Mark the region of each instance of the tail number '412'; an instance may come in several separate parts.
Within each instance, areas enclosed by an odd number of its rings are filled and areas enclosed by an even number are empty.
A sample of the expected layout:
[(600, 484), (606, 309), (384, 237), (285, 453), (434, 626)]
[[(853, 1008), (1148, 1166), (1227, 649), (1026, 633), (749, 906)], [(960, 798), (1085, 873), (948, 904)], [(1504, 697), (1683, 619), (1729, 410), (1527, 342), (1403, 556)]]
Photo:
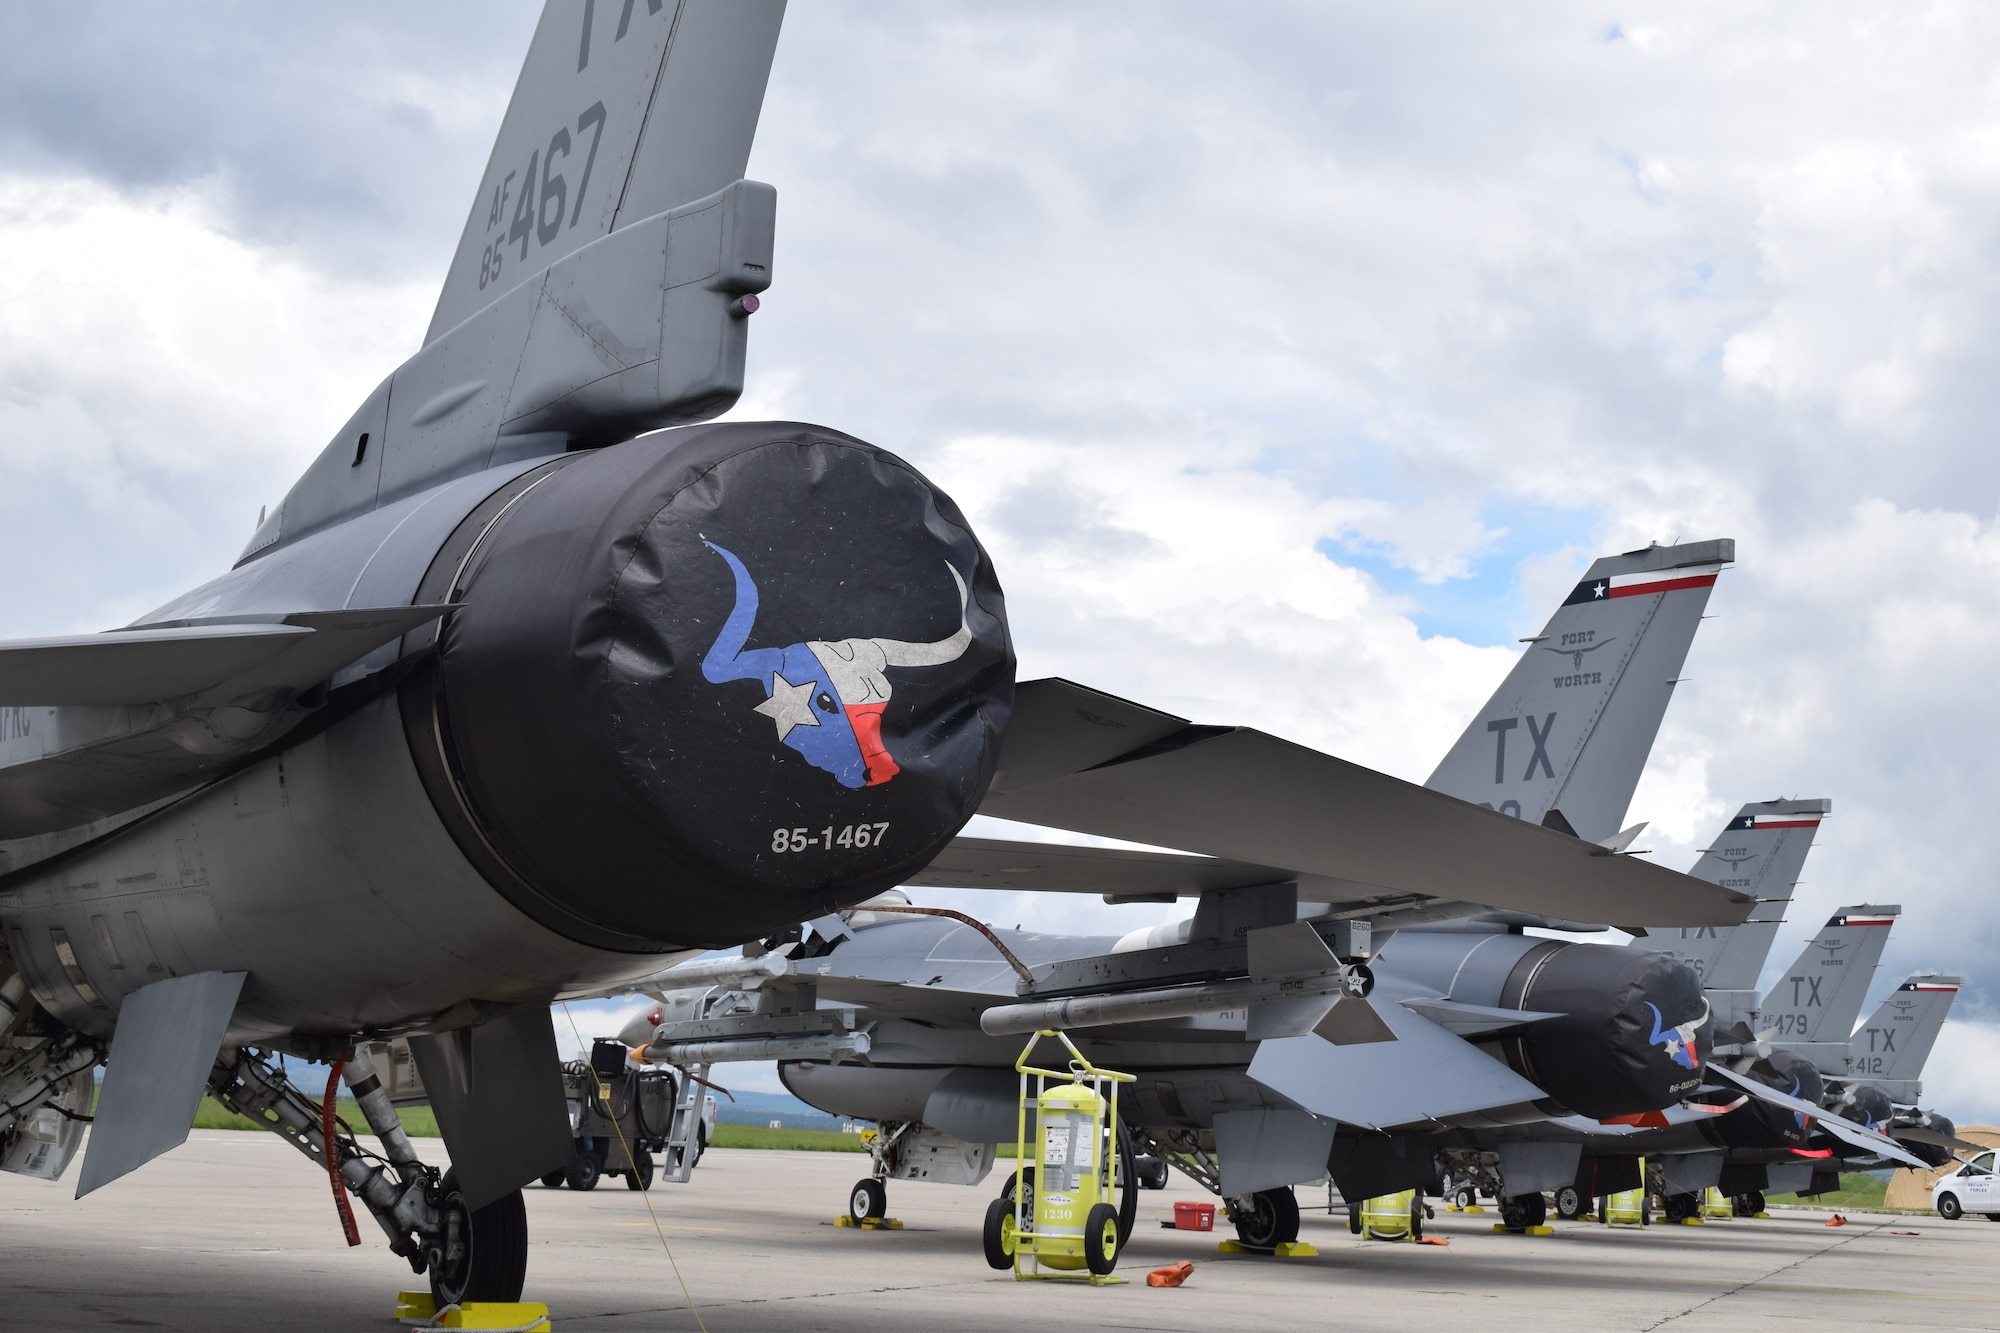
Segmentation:
[(816, 848), (866, 848), (881, 843), (890, 824), (884, 822), (848, 825), (840, 828), (826, 826), (816, 836), (804, 827), (775, 829), (770, 849), (777, 853), (794, 853)]

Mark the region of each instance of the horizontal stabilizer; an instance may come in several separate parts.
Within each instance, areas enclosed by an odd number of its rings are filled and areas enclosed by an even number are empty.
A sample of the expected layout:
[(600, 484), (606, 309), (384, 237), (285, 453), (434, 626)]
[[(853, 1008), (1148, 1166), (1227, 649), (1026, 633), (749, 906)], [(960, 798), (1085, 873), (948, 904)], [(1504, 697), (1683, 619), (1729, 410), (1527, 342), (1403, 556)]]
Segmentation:
[(990, 993), (971, 992), (850, 976), (826, 975), (813, 978), (819, 998), (823, 1000), (866, 1007), (884, 1016), (916, 1018), (937, 1027), (978, 1029), (980, 1014), (1002, 997), (1011, 998), (1013, 976), (1004, 963), (996, 965), (996, 973), (1006, 975), (1007, 988)]
[(1403, 1006), (1461, 1037), (1487, 1035), (1563, 1016), (1556, 1013), (1496, 1008), (1441, 999), (1409, 998), (1400, 1002)]
[(991, 791), (1005, 793), (1076, 773), (1110, 761), (1187, 728), (1187, 720), (1059, 678), (1047, 678), (1018, 684), (1013, 710)]
[[(1692, 925), (1726, 925), (1741, 922), (1755, 905), (1752, 897), (1604, 849), (1248, 728), (1188, 727), (1111, 763), (989, 796), (980, 809), (990, 816), (1285, 868), (1300, 879), (1300, 898), (1324, 901), (1422, 895), (1589, 921), (1619, 918)], [(1317, 890), (1302, 877), (1347, 882)]]
[(1718, 1062), (1708, 1065), (1709, 1073), (1726, 1079), (1757, 1099), (1807, 1117), (1829, 1134), (1850, 1145), (1911, 1166), (1921, 1168), (1927, 1165), (1899, 1146), (1893, 1139), (1849, 1121), (1814, 1104), (1781, 1092), (1759, 1081), (1736, 1073)]
[(1291, 877), (1287, 871), (1259, 864), (1195, 855), (959, 836), (930, 865), (906, 882), (913, 886), (1086, 893), (1128, 897), (1197, 896), (1210, 890), (1248, 887), (1284, 881)]
[(1927, 1127), (1917, 1126), (1896, 1126), (1891, 1136), (1900, 1141), (1916, 1142), (1943, 1148), (1955, 1152), (1968, 1152), (1975, 1153), (1985, 1151), (1989, 1145), (1974, 1142)]
[(1249, 1067), (1250, 1077), (1312, 1113), (1368, 1129), (1387, 1128), (1543, 1099), (1543, 1091), (1502, 1064), (1427, 1020), (1392, 1004), (1375, 1010), (1362, 1002), (1342, 1001), (1335, 1012), (1358, 1006), (1371, 1011), (1398, 1039), (1336, 1046), (1316, 1035), (1263, 1042)]
[(336, 670), (450, 609), (443, 605), (301, 613), (255, 621), (194, 622), (78, 636), (0, 642), (0, 703), (16, 706), (117, 706), (195, 698), (216, 707), (280, 690), (301, 691), (328, 679)]

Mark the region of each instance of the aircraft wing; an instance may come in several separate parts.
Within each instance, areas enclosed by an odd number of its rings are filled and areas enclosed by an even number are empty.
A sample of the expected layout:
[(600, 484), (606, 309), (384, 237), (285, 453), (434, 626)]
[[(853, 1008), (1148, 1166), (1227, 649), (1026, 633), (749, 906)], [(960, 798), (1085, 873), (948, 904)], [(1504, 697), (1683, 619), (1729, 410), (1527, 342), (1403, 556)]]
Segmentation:
[(284, 688), (300, 691), (322, 682), (341, 667), (450, 609), (440, 605), (299, 613), (257, 621), (194, 622), (78, 636), (0, 642), (0, 704), (22, 706), (110, 706), (152, 703), (201, 695), (205, 703), (222, 704)]
[(1814, 1104), (1778, 1091), (1759, 1081), (1739, 1074), (1723, 1065), (1712, 1063), (1708, 1065), (1708, 1074), (1721, 1076), (1758, 1099), (1808, 1117), (1830, 1135), (1850, 1145), (1913, 1167), (1924, 1168), (1926, 1164), (1906, 1151), (1891, 1138), (1844, 1119)]
[[(343, 668), (451, 609), (444, 606), (403, 606), (150, 626), (104, 634), (0, 643), (0, 706), (49, 707), (29, 718), (23, 733), (0, 740), (0, 839), (18, 838), (78, 825), (145, 805), (222, 775), (311, 715), (309, 710), (287, 707), (302, 693), (327, 682)], [(62, 705), (83, 705), (85, 713), (55, 711)]]
[(1030, 682), (1016, 708), (1021, 741), (1011, 735), (982, 814), (1286, 870), (1306, 900), (1365, 903), (1410, 895), (1457, 900), (1581, 921), (1640, 920), (1669, 925), (1734, 925), (1756, 906), (1753, 897), (1542, 828), (1249, 728), (1182, 727), (1160, 734), (1171, 718), (1064, 682)]

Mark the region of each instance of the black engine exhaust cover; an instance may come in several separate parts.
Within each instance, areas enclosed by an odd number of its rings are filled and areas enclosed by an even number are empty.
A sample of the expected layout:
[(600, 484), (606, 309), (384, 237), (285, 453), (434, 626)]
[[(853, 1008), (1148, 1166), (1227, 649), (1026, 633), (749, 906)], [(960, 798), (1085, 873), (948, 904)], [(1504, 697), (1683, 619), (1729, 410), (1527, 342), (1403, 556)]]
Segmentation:
[(538, 921), (582, 942), (629, 950), (723, 946), (865, 899), (925, 866), (974, 812), (991, 779), (1011, 708), (1015, 669), (1002, 594), (988, 559), (953, 502), (902, 460), (843, 433), (792, 423), (728, 423), (669, 432), (564, 460), (497, 493), (441, 551), (419, 596), (463, 604), (444, 628), (435, 666), (406, 687), (403, 706), (415, 756), (460, 844), (502, 892)]

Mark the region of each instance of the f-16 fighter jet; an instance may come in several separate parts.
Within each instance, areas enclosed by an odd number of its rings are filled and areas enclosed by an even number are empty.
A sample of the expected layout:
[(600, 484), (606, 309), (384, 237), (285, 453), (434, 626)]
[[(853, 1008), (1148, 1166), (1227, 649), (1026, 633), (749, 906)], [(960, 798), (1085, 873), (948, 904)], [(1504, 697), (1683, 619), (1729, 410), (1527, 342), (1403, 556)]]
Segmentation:
[[(902, 460), (838, 430), (793, 422), (704, 425), (741, 394), (747, 329), (773, 274), (775, 190), (743, 178), (784, 10), (781, 0), (550, 4), (542, 16), (420, 349), (360, 403), (226, 572), (115, 632), (0, 645), (0, 1164), (59, 1175), (77, 1147), (76, 1105), (107, 1066), (78, 1190), (98, 1190), (183, 1140), (203, 1089), (281, 1134), (368, 1213), (441, 1301), (514, 1299), (529, 1253), (519, 1185), (567, 1165), (573, 1150), (548, 1006), (859, 903), (922, 872), (978, 809), (1087, 829), (1142, 825), (1149, 840), (1204, 853), (1277, 855), (1339, 898), (1414, 905), (1474, 879), (1494, 906), (1594, 920), (1614, 901), (1651, 920), (1720, 925), (1743, 919), (1749, 899), (1248, 730), (1203, 728), (1055, 682), (1017, 697), (1005, 605), (993, 566), (953, 501)], [(442, 1175), (412, 1152), (361, 1042), (408, 1034), (453, 1162)], [(1505, 763), (1546, 784), (1574, 713), (1541, 703), (1507, 735)], [(382, 1147), (365, 1152), (333, 1115), (332, 1095), (293, 1086), (276, 1055), (332, 1060)], [(1580, 702), (1624, 643), (1548, 661)], [(1606, 577), (1606, 604), (1645, 607), (1657, 592), (1629, 593)], [(1680, 567), (1641, 553), (1632, 578)]]

